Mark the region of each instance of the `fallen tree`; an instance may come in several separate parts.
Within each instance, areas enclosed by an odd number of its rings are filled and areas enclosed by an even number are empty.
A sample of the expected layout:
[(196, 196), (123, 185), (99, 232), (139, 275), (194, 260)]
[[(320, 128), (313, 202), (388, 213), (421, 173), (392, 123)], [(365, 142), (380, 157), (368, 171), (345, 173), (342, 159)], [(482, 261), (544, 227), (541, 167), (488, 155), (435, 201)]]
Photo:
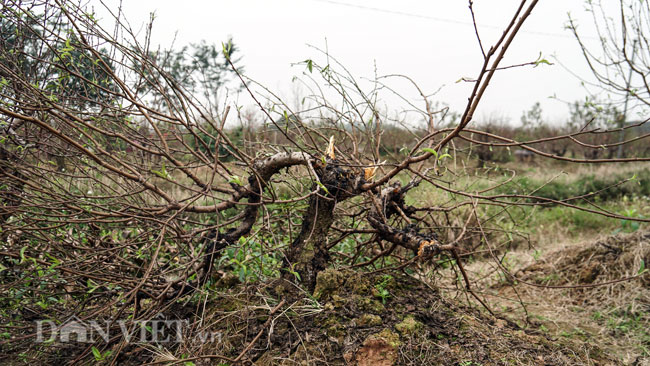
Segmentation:
[[(131, 322), (152, 317), (182, 299), (201, 299), (214, 289), (216, 275), (225, 270), (237, 271), (241, 279), (283, 278), (284, 287), (299, 286), (312, 293), (319, 274), (334, 262), (351, 268), (402, 269), (444, 254), (457, 264), (465, 287), (488, 311), (490, 307), (470, 289), (471, 281), (462, 266), (459, 244), (472, 235), (494, 252), (502, 249), (490, 244), (489, 216), (480, 207), (499, 207), (502, 213), (521, 205), (563, 205), (616, 218), (626, 218), (598, 207), (589, 208), (572, 203), (575, 198), (558, 201), (527, 194), (489, 194), (499, 184), (478, 191), (454, 188), (454, 141), (462, 140), (490, 148), (521, 148), (543, 157), (579, 163), (606, 163), (650, 160), (646, 158), (597, 159), (566, 158), (536, 148), (541, 141), (561, 140), (578, 142), (586, 134), (618, 132), (585, 129), (575, 133), (520, 142), (469, 128), (476, 110), (493, 77), (503, 68), (502, 59), (538, 1), (521, 1), (499, 39), (487, 50), (479, 43), (483, 60), (465, 110), (455, 125), (444, 127), (447, 110), (434, 111), (431, 100), (422, 93), (423, 108), (417, 110), (427, 123), (423, 129), (412, 128), (413, 142), (404, 152), (381, 153), (382, 127), (392, 119), (376, 106), (379, 87), (367, 92), (328, 54), (329, 64), (305, 61), (314, 90), (304, 111), (296, 111), (269, 93), (266, 106), (260, 102), (255, 82), (246, 78), (232, 60), (232, 47), (225, 43), (220, 56), (258, 106), (267, 133), (242, 132), (243, 136), (228, 132), (227, 118), (245, 119), (240, 112), (232, 117), (231, 107), (217, 108), (202, 95), (209, 92), (198, 77), (195, 83), (179, 83), (149, 50), (149, 34), (141, 41), (120, 18), (115, 18), (121, 39), (105, 28), (82, 8), (68, 2), (5, 2), (2, 11), (3, 40), (0, 46), (0, 112), (4, 121), (0, 168), (2, 237), (3, 306), (16, 321), (68, 318), (72, 313), (85, 320), (100, 316), (114, 320), (129, 314)], [(424, 199), (407, 205), (408, 196), (424, 186), (449, 193), (450, 200), (434, 204)], [(118, 355), (127, 344), (125, 339), (113, 339), (110, 346)], [(9, 342), (30, 341), (36, 334), (28, 332)], [(328, 94), (333, 92), (339, 104), (329, 102)], [(537, 60), (519, 68), (539, 64)], [(77, 357), (89, 355), (88, 348)]]

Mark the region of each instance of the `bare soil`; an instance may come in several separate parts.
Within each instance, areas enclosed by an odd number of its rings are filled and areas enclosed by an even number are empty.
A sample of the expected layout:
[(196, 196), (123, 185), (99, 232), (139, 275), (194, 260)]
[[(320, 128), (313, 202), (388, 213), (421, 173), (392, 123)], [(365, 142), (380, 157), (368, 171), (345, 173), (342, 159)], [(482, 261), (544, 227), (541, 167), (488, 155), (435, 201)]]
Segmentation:
[[(536, 329), (525, 329), (510, 321), (487, 316), (475, 309), (456, 305), (421, 282), (405, 274), (364, 274), (330, 269), (319, 274), (316, 289), (313, 294), (306, 294), (277, 281), (265, 285), (245, 287), (238, 285), (228, 289), (207, 304), (204, 322), (210, 330), (222, 332), (223, 337), (212, 344), (183, 344), (188, 355), (215, 354), (234, 358), (251, 343), (258, 333), (262, 334), (242, 359), (248, 364), (261, 365), (469, 365), (612, 365), (622, 364), (594, 345), (569, 339), (556, 339)], [(269, 324), (269, 313), (282, 298), (288, 304), (273, 315)], [(214, 364), (206, 360), (195, 364)]]

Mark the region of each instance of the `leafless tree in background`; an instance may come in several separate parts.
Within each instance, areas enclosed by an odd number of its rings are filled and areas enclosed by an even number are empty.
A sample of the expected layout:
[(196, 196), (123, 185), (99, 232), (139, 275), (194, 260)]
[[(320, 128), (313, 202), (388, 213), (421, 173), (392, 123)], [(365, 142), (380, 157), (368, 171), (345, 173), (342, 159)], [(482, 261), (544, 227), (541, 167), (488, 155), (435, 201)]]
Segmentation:
[[(575, 19), (569, 17), (568, 27), (573, 33), (591, 73), (596, 78), (596, 84), (583, 80), (586, 85), (605, 92), (608, 98), (604, 106), (596, 106), (599, 114), (605, 114), (613, 109), (619, 109), (611, 124), (619, 128), (630, 127), (634, 128), (644, 124), (646, 120), (644, 116), (650, 106), (650, 86), (647, 79), (650, 74), (650, 60), (648, 32), (650, 31), (650, 7), (647, 2), (620, 0), (614, 3), (603, 3), (599, 1), (590, 1), (586, 3), (587, 11), (591, 13), (596, 32), (594, 36), (584, 35)], [(615, 150), (618, 158), (623, 157), (623, 148), (629, 138), (622, 129), (617, 138), (619, 140)], [(647, 136), (647, 124), (644, 128), (639, 128), (641, 134)], [(629, 117), (631, 111), (636, 112), (637, 116)], [(595, 43), (589, 40), (593, 37), (598, 38)]]
[[(647, 79), (650, 69), (650, 61), (648, 51), (650, 44), (648, 38), (650, 23), (650, 8), (647, 2), (620, 0), (614, 3), (604, 4), (599, 1), (591, 1), (587, 3), (587, 10), (592, 14), (593, 22), (597, 33), (593, 35), (587, 35), (582, 33), (576, 20), (570, 17), (568, 27), (573, 33), (578, 42), (590, 69), (601, 86), (618, 98), (615, 102), (622, 104), (629, 95), (635, 104), (646, 107), (650, 106), (650, 90)], [(598, 38), (597, 47), (591, 46), (589, 38)], [(615, 9), (618, 13), (611, 13)]]

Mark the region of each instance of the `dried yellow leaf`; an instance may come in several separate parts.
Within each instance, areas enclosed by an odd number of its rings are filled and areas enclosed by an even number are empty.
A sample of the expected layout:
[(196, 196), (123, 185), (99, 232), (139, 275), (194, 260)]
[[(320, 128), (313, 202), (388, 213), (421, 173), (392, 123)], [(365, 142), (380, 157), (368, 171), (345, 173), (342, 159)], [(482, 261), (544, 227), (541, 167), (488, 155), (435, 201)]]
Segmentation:
[(330, 138), (328, 146), (325, 154), (331, 159), (333, 160), (335, 159), (334, 146), (334, 137), (333, 134)]
[(369, 167), (364, 169), (364, 177), (366, 181), (370, 181), (374, 178), (377, 168), (377, 166), (373, 166), (375, 167)]

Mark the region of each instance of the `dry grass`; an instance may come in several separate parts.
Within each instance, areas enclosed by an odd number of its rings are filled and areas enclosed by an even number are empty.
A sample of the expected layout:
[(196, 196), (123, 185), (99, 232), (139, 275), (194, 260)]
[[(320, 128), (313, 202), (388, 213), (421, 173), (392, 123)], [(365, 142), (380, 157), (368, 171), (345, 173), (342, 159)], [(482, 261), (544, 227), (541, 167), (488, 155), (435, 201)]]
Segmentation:
[[(491, 302), (498, 311), (523, 325), (540, 330), (554, 337), (579, 341), (588, 344), (597, 344), (626, 364), (645, 364), (650, 362), (650, 272), (633, 280), (591, 288), (550, 289), (520, 284), (513, 288), (508, 281), (503, 281), (503, 277), (496, 276), (486, 291)], [(567, 246), (556, 245), (555, 250), (537, 258), (511, 254), (511, 258), (521, 258), (518, 263), (509, 263), (517, 277), (525, 281), (540, 285), (567, 286), (582, 284), (597, 284), (637, 275), (643, 261), (648, 264), (650, 257), (650, 232), (638, 232), (631, 234), (607, 237), (593, 242)], [(473, 267), (478, 271), (478, 264)]]

